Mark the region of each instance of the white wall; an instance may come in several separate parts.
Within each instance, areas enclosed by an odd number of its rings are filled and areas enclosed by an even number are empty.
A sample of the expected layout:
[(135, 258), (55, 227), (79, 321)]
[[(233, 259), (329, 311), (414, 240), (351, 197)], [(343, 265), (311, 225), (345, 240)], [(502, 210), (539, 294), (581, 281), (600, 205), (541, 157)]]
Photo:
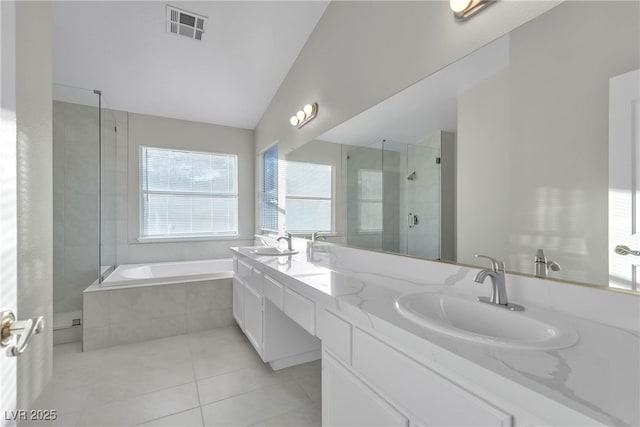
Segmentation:
[[(116, 175), (117, 189), (116, 200), (117, 264), (188, 260), (230, 257), (229, 247), (251, 245), (253, 241), (254, 227), (254, 132), (250, 130), (139, 114), (116, 112), (116, 120), (118, 124), (118, 138)], [(152, 146), (231, 154), (238, 155), (238, 169), (239, 237), (193, 242), (139, 243), (139, 152), (140, 146)]]
[[(264, 114), (255, 131), (256, 155), (276, 141), (283, 152), (300, 146), (368, 108), (528, 21), (559, 3), (555, 1), (498, 1), (466, 23), (459, 23), (454, 20), (448, 1), (339, 1), (331, 2)], [(315, 101), (319, 103), (318, 117), (301, 129), (297, 129), (289, 124), (289, 117), (307, 103)], [(257, 224), (261, 213), (256, 210)]]
[(487, 80), (460, 97), (459, 108), (458, 161), (458, 262), (478, 264), (471, 256), (474, 252), (483, 251), (508, 261), (507, 269), (531, 272), (536, 248), (543, 248), (548, 258), (562, 264), (562, 270), (555, 277), (607, 285), (608, 281), (608, 90), (609, 78), (639, 67), (640, 5), (636, 2), (567, 2), (511, 33), (510, 64), (507, 70)]
[(45, 317), (45, 329), (42, 334), (33, 337), (28, 349), (18, 358), (18, 409), (28, 409), (49, 383), (52, 372), (52, 150), (52, 60), (51, 36), (52, 28), (50, 2), (16, 2), (16, 113), (17, 135), (17, 243), (17, 281), (18, 311), (20, 319), (41, 315)]
[[(386, 98), (515, 28), (556, 5), (554, 1), (500, 1), (462, 25), (454, 20), (448, 1), (336, 1), (329, 5), (256, 128), (256, 148), (258, 152), (277, 140), (284, 146), (297, 147)], [(303, 105), (315, 101), (319, 103), (318, 117), (299, 130), (289, 124), (289, 117)]]

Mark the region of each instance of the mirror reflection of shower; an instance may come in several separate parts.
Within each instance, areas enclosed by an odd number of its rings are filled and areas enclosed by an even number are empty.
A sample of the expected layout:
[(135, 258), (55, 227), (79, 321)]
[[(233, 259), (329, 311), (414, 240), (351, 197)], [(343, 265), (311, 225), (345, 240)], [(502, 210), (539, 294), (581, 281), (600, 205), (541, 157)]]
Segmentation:
[(103, 94), (98, 90), (80, 88), (54, 84), (53, 89), (53, 245), (53, 286), (54, 330), (65, 331), (54, 336), (58, 343), (73, 341), (80, 332), (71, 328), (80, 324), (82, 305), (82, 291), (95, 281), (100, 280), (112, 271), (116, 263), (115, 206), (116, 172), (116, 123), (112, 111), (106, 108)]
[(402, 253), (432, 259), (455, 260), (454, 236), (455, 213), (454, 206), (454, 186), (455, 172), (454, 151), (455, 135), (447, 132), (437, 132), (417, 144), (407, 144), (395, 141), (384, 140), (365, 147), (348, 146), (347, 161), (347, 245), (365, 248)]

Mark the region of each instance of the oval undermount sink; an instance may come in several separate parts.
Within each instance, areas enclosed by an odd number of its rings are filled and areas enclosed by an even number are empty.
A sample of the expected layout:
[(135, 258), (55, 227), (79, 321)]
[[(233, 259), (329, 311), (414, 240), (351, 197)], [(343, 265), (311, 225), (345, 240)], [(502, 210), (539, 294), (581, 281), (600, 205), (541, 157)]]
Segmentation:
[(285, 256), (294, 255), (298, 253), (298, 251), (281, 250), (275, 247), (263, 247), (256, 249), (252, 250), (249, 252), (256, 255), (267, 256)]
[(419, 325), (448, 335), (467, 340), (508, 348), (548, 350), (563, 348), (573, 345), (578, 339), (577, 333), (570, 327), (550, 313), (536, 310), (534, 315), (530, 310), (517, 312), (483, 303), (471, 299), (434, 292), (404, 295), (396, 300), (395, 307), (402, 316)]

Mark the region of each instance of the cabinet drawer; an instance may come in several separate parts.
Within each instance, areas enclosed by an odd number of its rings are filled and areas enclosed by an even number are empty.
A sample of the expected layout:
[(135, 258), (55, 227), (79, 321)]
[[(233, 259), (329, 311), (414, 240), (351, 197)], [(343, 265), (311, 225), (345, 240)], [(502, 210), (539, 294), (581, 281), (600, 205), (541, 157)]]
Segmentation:
[(345, 363), (351, 365), (351, 339), (352, 335), (351, 328), (351, 324), (332, 313), (324, 309), (321, 320), (323, 336), (322, 337), (323, 347), (332, 353)]
[(242, 260), (238, 260), (237, 265), (237, 273), (236, 273), (238, 277), (242, 282), (246, 284), (250, 281), (253, 270), (251, 266), (243, 261)]
[(315, 335), (315, 304), (307, 298), (289, 289), (284, 289), (284, 313), (297, 323), (308, 332), (313, 335)]
[(263, 274), (258, 270), (252, 268), (251, 274), (249, 279), (245, 282), (247, 286), (251, 288), (262, 297), (263, 291)]
[(263, 291), (265, 298), (272, 302), (275, 306), (281, 310), (283, 309), (283, 285), (282, 285), (270, 277), (268, 276), (264, 276), (263, 287)]
[(403, 406), (405, 410), (415, 415), (420, 425), (457, 426), (463, 425), (468, 426), (478, 425), (485, 426), (511, 426), (512, 417), (413, 360), (368, 334), (356, 328), (354, 332), (353, 347), (353, 367), (374, 387), (390, 399)]

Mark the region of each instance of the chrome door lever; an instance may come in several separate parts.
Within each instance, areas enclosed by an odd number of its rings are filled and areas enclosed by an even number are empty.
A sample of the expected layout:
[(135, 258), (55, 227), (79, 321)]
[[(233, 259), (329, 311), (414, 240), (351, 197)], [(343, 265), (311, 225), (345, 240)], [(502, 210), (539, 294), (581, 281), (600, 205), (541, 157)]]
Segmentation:
[(14, 356), (18, 356), (25, 351), (32, 336), (39, 334), (44, 330), (44, 318), (41, 316), (23, 320), (17, 320), (13, 312), (5, 311), (0, 314), (0, 338), (1, 336), (0, 346), (3, 347), (9, 346), (15, 335), (19, 336), (17, 343), (9, 349), (9, 355)]
[(622, 245), (617, 245), (615, 248), (615, 252), (620, 255), (629, 255), (640, 256), (640, 251), (635, 250), (631, 250), (628, 246)]

